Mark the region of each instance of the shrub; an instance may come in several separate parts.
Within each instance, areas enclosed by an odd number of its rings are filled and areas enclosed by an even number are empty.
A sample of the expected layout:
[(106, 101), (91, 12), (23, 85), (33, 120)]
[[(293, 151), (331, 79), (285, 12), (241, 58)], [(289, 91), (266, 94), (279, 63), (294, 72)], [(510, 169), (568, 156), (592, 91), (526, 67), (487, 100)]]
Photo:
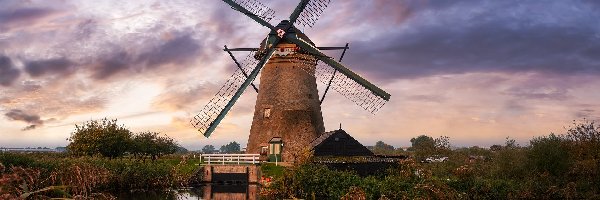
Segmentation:
[(531, 167), (539, 173), (549, 172), (552, 175), (558, 177), (564, 177), (568, 171), (572, 164), (568, 149), (569, 145), (566, 140), (560, 137), (553, 134), (548, 135), (550, 136), (544, 136), (532, 139), (530, 142), (530, 148), (528, 152), (528, 156), (527, 162), (529, 162)]
[(347, 194), (350, 187), (353, 186), (358, 186), (360, 183), (360, 178), (355, 174), (350, 172), (329, 170), (328, 168), (322, 165), (308, 163), (296, 167), (290, 170), (286, 170), (283, 176), (272, 183), (266, 194), (273, 198), (298, 198), (311, 199), (315, 198), (320, 199), (338, 199)]
[(77, 125), (75, 130), (67, 140), (71, 142), (67, 147), (69, 152), (75, 155), (85, 155), (92, 156), (98, 154), (106, 157), (115, 158), (124, 155), (130, 148), (132, 134), (128, 129), (121, 125), (122, 126), (117, 125), (117, 120), (109, 120), (105, 118), (100, 121), (94, 120), (89, 121), (81, 125)]

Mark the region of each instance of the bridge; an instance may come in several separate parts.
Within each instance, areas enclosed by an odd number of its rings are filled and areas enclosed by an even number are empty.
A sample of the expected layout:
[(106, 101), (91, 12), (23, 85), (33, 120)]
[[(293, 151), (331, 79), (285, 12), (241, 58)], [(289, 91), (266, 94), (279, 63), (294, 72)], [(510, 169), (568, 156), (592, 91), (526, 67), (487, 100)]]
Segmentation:
[(203, 162), (207, 164), (208, 165), (215, 164), (219, 164), (223, 165), (228, 164), (238, 164), (236, 165), (245, 164), (257, 164), (261, 161), (259, 159), (260, 155), (261, 154), (204, 154), (200, 156), (201, 162)]
[(202, 182), (219, 183), (258, 183), (261, 179), (260, 162), (264, 162), (260, 160), (260, 154), (204, 154), (200, 156), (202, 170), (203, 170)]

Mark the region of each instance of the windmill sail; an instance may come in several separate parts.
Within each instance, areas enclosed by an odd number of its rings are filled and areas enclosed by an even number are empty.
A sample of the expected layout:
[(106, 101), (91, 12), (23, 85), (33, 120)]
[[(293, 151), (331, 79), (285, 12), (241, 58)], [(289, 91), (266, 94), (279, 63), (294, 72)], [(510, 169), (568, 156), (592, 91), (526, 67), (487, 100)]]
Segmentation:
[(274, 18), (275, 12), (275, 11), (260, 2), (256, 0), (233, 0), (233, 3), (234, 2), (244, 8), (245, 8), (246, 11), (235, 9), (237, 8), (233, 7), (234, 9), (244, 13), (245, 14), (250, 14), (258, 17), (268, 22), (272, 19)]
[[(338, 92), (369, 112), (374, 113), (378, 111), (390, 98), (389, 94), (358, 75), (334, 60), (322, 53), (314, 46), (295, 36), (289, 36), (285, 38), (291, 42), (296, 44), (303, 50), (316, 57), (319, 61), (314, 74), (309, 71), (306, 71), (313, 75), (322, 82), (326, 84), (331, 80), (331, 88)], [(300, 67), (303, 69), (308, 69), (305, 67)], [(333, 80), (330, 78), (334, 75)], [(334, 73), (337, 71), (341, 73)]]
[(257, 22), (262, 25), (271, 29), (275, 29), (268, 21), (274, 17), (274, 11), (263, 4), (255, 0), (222, 0), (230, 5), (233, 9), (238, 11), (244, 14)]
[(330, 2), (332, 0), (310, 0), (298, 18), (296, 22), (306, 27), (310, 27), (312, 28)]
[(228, 103), (233, 97), (236, 91), (239, 89), (246, 78), (240, 69), (236, 69), (234, 73), (226, 82), (220, 89), (217, 93), (201, 111), (196, 116), (192, 118), (191, 123), (201, 133), (205, 134), (209, 127), (213, 125), (213, 123), (221, 111), (225, 108)]
[[(190, 123), (202, 133), (205, 137), (209, 137), (210, 135), (232, 107), (244, 91), (256, 77), (262, 68), (274, 53), (275, 49), (271, 47), (267, 51), (267, 52), (251, 71), (247, 79), (242, 71), (252, 67), (252, 65), (248, 64), (244, 65), (241, 69), (236, 69), (234, 73), (221, 88), (218, 92), (201, 111), (200, 113), (193, 117)], [(279, 38), (275, 37), (272, 40), (275, 47), (280, 42)]]
[(348, 99), (354, 102), (359, 106), (368, 111), (374, 114), (388, 101), (382, 97), (375, 94), (368, 88), (353, 80), (344, 74), (340, 73), (336, 73), (336, 69), (328, 65), (321, 60), (319, 60), (313, 72), (310, 66), (300, 66), (304, 71), (312, 75), (320, 82), (324, 84), (329, 84), (331, 80), (330, 88), (341, 94)]
[(211, 134), (206, 131), (212, 126), (218, 125), (215, 122), (221, 112), (226, 108), (228, 104), (234, 97), (237, 91), (241, 89), (241, 87), (246, 80), (246, 75), (243, 73), (249, 74), (253, 71), (253, 67), (255, 67), (258, 61), (253, 58), (252, 56), (254, 52), (250, 52), (250, 53), (243, 62), (240, 69), (236, 69), (232, 76), (227, 80), (217, 93), (201, 111), (196, 116), (192, 118), (191, 123), (198, 131), (202, 133), (207, 137)]

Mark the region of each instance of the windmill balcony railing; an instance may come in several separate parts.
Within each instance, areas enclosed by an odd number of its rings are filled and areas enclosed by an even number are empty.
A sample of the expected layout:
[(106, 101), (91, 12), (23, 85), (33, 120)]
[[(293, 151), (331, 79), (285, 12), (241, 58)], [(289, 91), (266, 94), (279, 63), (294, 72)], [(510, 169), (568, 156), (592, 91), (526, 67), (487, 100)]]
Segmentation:
[(245, 164), (257, 164), (261, 162), (259, 158), (260, 158), (260, 154), (204, 154), (200, 156), (200, 159), (201, 163), (209, 165), (223, 165), (230, 164), (228, 165), (238, 164), (236, 165)]

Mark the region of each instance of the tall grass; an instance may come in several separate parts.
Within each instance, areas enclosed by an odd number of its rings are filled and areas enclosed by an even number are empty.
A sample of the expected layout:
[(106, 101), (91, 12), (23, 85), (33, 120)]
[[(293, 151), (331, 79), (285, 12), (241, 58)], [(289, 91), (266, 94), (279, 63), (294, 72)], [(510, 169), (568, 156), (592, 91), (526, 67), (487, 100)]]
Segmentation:
[(41, 194), (53, 197), (97, 196), (99, 192), (110, 192), (138, 190), (161, 190), (186, 186), (192, 182), (197, 171), (197, 161), (178, 157), (165, 158), (150, 162), (142, 162), (137, 160), (121, 159), (109, 159), (93, 157), (80, 157), (76, 158), (58, 154), (34, 154), (0, 153), (0, 162), (2, 166), (0, 172), (3, 178), (0, 188), (0, 195), (18, 196), (36, 190), (51, 186), (55, 186), (55, 189), (44, 190)]

